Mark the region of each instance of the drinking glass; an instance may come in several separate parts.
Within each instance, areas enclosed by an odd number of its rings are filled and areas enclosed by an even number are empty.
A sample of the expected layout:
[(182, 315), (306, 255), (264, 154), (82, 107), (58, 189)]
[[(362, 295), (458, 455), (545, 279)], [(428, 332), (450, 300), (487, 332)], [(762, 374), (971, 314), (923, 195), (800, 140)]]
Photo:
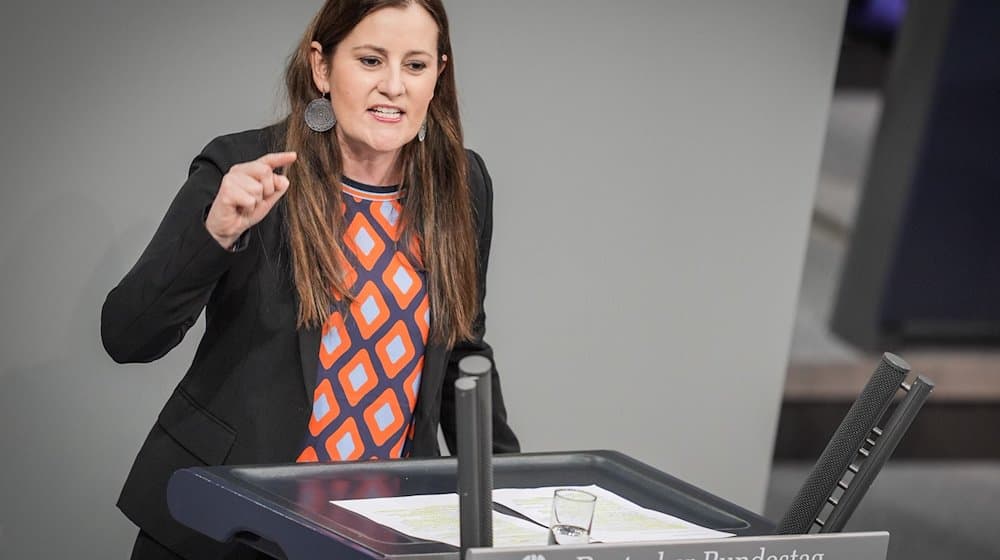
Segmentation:
[(558, 489), (554, 491), (551, 515), (549, 535), (549, 544), (585, 544), (589, 542), (591, 528), (596, 502), (596, 496), (586, 491), (574, 489)]

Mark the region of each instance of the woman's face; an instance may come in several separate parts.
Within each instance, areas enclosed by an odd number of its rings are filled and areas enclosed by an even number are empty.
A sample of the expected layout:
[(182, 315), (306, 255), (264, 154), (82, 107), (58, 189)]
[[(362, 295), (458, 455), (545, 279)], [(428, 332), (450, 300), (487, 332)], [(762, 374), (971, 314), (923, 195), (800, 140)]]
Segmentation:
[(366, 157), (394, 153), (415, 137), (424, 120), (433, 95), (437, 78), (445, 63), (437, 58), (438, 27), (429, 12), (415, 3), (403, 8), (385, 8), (369, 14), (338, 44), (328, 64), (323, 59), (319, 43), (313, 42), (312, 58), (314, 79), (318, 88), (329, 92), (337, 122), (335, 131), (342, 148), (357, 156)]

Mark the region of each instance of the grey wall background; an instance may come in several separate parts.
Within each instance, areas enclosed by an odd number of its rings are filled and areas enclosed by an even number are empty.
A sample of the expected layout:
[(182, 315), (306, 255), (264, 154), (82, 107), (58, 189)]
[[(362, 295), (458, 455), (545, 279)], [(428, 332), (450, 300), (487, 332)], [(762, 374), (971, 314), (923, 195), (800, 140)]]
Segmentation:
[[(449, 0), (468, 144), (485, 155), (496, 185), (496, 225), (488, 302), (490, 338), (496, 349), (513, 422), (527, 450), (606, 448), (621, 450), (752, 509), (761, 510), (843, 12), (844, 1), (812, 0), (709, 1)], [(3, 271), (0, 410), (3, 475), (0, 480), (0, 553), (3, 558), (126, 558), (135, 529), (112, 506), (132, 458), (168, 393), (189, 363), (200, 328), (164, 360), (145, 366), (115, 366), (100, 348), (98, 321), (102, 298), (137, 258), (181, 182), (191, 158), (216, 134), (264, 125), (281, 115), (278, 93), (283, 62), (319, 1), (179, 0), (168, 2), (42, 0), (2, 9), (0, 55), (4, 69), (0, 257)]]

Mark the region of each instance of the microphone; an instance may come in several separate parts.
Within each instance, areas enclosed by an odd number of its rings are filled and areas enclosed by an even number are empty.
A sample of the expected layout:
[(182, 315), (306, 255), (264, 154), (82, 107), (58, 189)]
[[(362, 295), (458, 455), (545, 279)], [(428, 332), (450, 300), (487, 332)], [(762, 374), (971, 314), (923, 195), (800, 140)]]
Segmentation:
[(856, 455), (878, 421), (885, 412), (911, 368), (902, 358), (890, 353), (884, 353), (875, 371), (833, 435), (777, 527), (776, 534), (806, 534), (824, 508), (828, 498), (842, 478)]
[(492, 413), (491, 380), (492, 362), (484, 356), (472, 355), (464, 358), (458, 363), (460, 378), (455, 382), (459, 509), (460, 513), (460, 547), (462, 558), (469, 547), (492, 547), (492, 494), (493, 482), (492, 459)]

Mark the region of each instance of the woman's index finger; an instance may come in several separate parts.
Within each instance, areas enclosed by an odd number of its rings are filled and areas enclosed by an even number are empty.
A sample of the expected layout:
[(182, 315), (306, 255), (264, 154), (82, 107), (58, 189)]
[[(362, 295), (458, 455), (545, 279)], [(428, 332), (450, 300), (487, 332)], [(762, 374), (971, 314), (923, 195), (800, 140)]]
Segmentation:
[(256, 160), (267, 165), (272, 169), (272, 170), (289, 165), (297, 159), (297, 152), (276, 152), (265, 154)]

